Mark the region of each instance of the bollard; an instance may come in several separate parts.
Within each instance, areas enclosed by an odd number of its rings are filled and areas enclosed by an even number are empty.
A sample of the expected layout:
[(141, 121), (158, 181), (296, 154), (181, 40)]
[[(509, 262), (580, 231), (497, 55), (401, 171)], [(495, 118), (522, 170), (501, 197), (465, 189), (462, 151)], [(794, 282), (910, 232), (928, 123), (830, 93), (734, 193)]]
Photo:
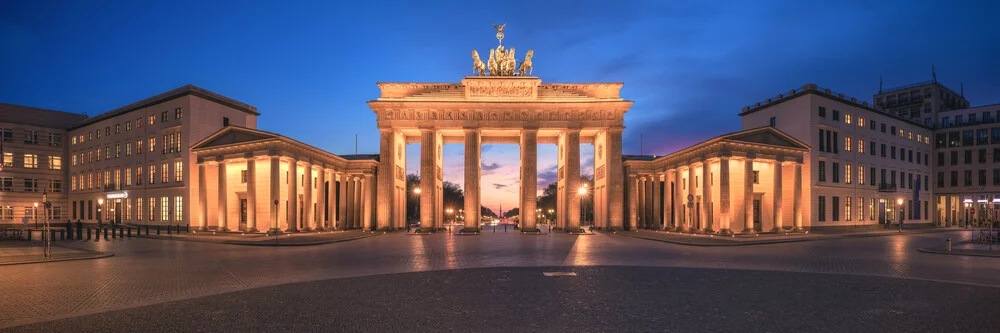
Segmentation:
[(161, 231), (159, 226), (156, 226), (156, 235), (160, 235)]
[(103, 228), (104, 238), (105, 241), (109, 240), (108, 236), (108, 232), (109, 232), (108, 228)]
[(73, 230), (72, 228), (68, 228), (67, 230), (66, 228), (66, 238), (70, 240), (72, 240), (74, 239)]
[(127, 228), (121, 227), (119, 229), (119, 238), (125, 238), (125, 229)]
[(145, 235), (148, 236), (149, 234), (149, 226), (147, 226), (149, 225), (145, 226)]
[(178, 225), (177, 224), (175, 233), (179, 234), (181, 233), (180, 229), (180, 225)]
[(50, 229), (49, 232), (49, 240), (56, 240), (56, 230), (52, 229)]
[[(82, 240), (82, 223), (78, 221), (76, 227), (77, 240)], [(88, 233), (88, 236), (89, 238), (89, 234)], [(88, 232), (89, 233), (89, 229)]]
[(950, 237), (946, 239), (946, 248), (947, 252), (951, 252), (952, 250), (952, 241)]
[(169, 226), (167, 226), (167, 233), (168, 235), (172, 235), (172, 228)]
[(59, 232), (60, 236), (60, 240), (66, 240), (66, 230), (60, 230)]
[(87, 229), (87, 239), (88, 241), (91, 240), (91, 229), (89, 226)]
[(133, 237), (132, 236), (131, 228), (129, 228), (127, 232), (127, 237), (129, 238)]
[(29, 228), (27, 235), (27, 239), (28, 241), (32, 241), (32, 232)]
[(112, 227), (113, 228), (110, 228), (112, 238), (115, 239), (117, 238), (117, 232), (116, 228)]

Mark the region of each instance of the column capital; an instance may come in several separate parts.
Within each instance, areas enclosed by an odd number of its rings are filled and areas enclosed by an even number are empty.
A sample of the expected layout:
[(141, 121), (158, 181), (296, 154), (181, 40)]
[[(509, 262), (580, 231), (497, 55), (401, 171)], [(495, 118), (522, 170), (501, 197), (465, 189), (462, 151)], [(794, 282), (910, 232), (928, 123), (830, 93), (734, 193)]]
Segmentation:
[(521, 133), (533, 133), (538, 134), (536, 133), (540, 130), (537, 128), (530, 128), (526, 127), (526, 128), (521, 129)]
[(566, 128), (563, 132), (567, 134), (578, 134), (580, 133), (582, 129), (577, 127), (569, 127), (571, 128)]
[(607, 131), (610, 133), (621, 133), (624, 131), (625, 127), (623, 126), (617, 126), (613, 127), (610, 127), (606, 128), (606, 132)]
[(463, 132), (468, 135), (469, 134), (477, 134), (481, 133), (481, 128), (477, 127), (463, 127)]

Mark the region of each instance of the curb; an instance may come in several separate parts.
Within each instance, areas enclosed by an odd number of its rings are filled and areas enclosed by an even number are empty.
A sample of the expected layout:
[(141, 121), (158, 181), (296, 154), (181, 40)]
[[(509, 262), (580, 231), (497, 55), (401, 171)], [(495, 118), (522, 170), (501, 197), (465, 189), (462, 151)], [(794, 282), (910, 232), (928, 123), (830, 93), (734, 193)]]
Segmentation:
[(266, 246), (279, 247), (286, 246), (284, 247), (293, 246), (310, 246), (327, 244), (343, 242), (379, 236), (381, 234), (371, 234), (351, 238), (331, 240), (319, 241), (303, 243), (273, 243), (268, 241), (252, 242), (235, 241), (217, 242), (220, 244), (250, 246)]
[(670, 240), (639, 235), (630, 235), (630, 233), (623, 233), (624, 236), (654, 241), (688, 246), (717, 247), (745, 246), (775, 244), (801, 242), (845, 239), (879, 237), (900, 235), (913, 234), (918, 234), (955, 231), (946, 229), (930, 229), (926, 231), (920, 231), (914, 230), (903, 233), (892, 233), (862, 234), (842, 235), (820, 236), (813, 238), (792, 239), (782, 240), (752, 241), (743, 242), (733, 241), (730, 243), (707, 244)]
[(59, 262), (69, 261), (98, 259), (110, 257), (114, 256), (114, 253), (99, 253), (101, 254), (91, 256), (70, 258), (50, 259), (44, 259), (14, 262), (0, 263), (0, 266), (6, 266), (28, 264)]
[(954, 251), (950, 252), (941, 250), (927, 249), (922, 248), (917, 250), (919, 252), (933, 254), (947, 255), (968, 256), (983, 257), (1000, 258), (1000, 252), (996, 253), (986, 254), (981, 253), (959, 252)]

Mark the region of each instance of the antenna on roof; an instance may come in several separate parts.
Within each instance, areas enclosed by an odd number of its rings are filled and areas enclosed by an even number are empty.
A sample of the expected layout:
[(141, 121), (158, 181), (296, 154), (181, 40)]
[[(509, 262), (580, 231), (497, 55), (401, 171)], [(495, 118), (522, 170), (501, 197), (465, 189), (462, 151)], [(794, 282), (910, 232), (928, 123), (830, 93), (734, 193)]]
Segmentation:
[(964, 97), (964, 83), (960, 83), (960, 94), (963, 99)]
[(935, 68), (933, 64), (932, 65), (932, 82), (937, 83), (936, 74)]
[(878, 93), (880, 94), (883, 93), (883, 78), (881, 74), (880, 76), (879, 89)]

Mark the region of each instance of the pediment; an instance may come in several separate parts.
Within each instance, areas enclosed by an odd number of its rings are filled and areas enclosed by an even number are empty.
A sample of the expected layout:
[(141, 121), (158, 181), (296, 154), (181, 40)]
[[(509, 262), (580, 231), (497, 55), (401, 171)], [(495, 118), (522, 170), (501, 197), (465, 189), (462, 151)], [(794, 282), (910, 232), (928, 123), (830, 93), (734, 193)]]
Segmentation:
[(735, 133), (722, 139), (724, 140), (733, 141), (737, 141), (755, 144), (760, 144), (793, 148), (808, 149), (805, 145), (789, 136), (784, 134), (773, 128), (768, 127), (757, 130), (746, 131)]
[(278, 138), (278, 136), (270, 133), (243, 128), (237, 127), (227, 127), (212, 135), (208, 138), (197, 144), (193, 149), (221, 146), (249, 142)]

